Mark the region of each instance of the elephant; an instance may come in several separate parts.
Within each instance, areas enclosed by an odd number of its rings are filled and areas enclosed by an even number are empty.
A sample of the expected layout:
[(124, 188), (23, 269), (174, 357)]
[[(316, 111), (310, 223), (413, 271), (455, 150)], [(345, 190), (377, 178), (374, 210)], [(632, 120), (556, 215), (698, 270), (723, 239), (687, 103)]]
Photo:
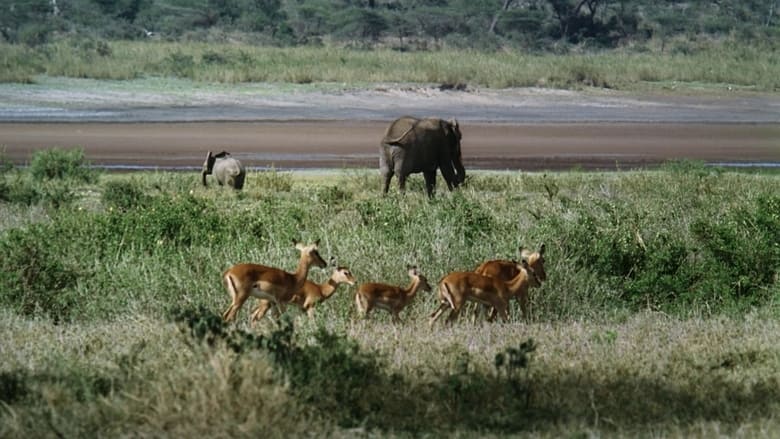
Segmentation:
[(221, 186), (226, 184), (234, 189), (239, 190), (243, 188), (246, 172), (244, 167), (239, 160), (234, 158), (227, 152), (223, 151), (215, 155), (209, 150), (202, 169), (202, 181), (204, 186), (207, 186), (206, 176), (213, 173), (219, 185)]
[(450, 191), (465, 182), (465, 170), (462, 163), (460, 140), (462, 136), (457, 120), (446, 121), (436, 118), (426, 118), (420, 119), (410, 116), (403, 116), (390, 123), (380, 144), (380, 171), (384, 179), (384, 194), (388, 192), (392, 176), (397, 173), (401, 192), (405, 190), (406, 179), (409, 174), (423, 172), (428, 196), (432, 198), (435, 187), (437, 169), (439, 167)]

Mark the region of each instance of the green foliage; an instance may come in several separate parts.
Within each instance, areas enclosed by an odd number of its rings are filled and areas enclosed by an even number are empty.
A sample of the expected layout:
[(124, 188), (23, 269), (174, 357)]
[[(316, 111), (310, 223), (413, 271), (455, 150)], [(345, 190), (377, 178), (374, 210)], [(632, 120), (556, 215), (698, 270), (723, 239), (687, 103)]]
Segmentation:
[(105, 206), (123, 211), (133, 209), (141, 206), (147, 201), (147, 197), (144, 192), (144, 188), (137, 182), (132, 180), (128, 181), (120, 180), (122, 181), (110, 181), (106, 183), (102, 195), (102, 202)]
[(22, 400), (29, 394), (30, 390), (27, 381), (26, 371), (18, 370), (17, 371), (7, 372), (6, 371), (0, 372), (0, 400), (6, 404), (12, 404), (20, 400)]
[[(193, 245), (205, 245), (218, 242), (228, 230), (228, 223), (218, 213), (209, 201), (188, 196), (173, 198), (160, 196), (151, 198), (129, 211), (112, 211), (105, 217), (99, 217), (93, 233), (109, 242), (132, 245), (149, 250), (158, 248), (162, 250), (174, 247), (187, 247)], [(124, 193), (121, 203), (136, 202), (128, 200)]]
[[(431, 201), (424, 195), (421, 178), (410, 178), (408, 193), (379, 196), (379, 178), (356, 173), (323, 177), (314, 184), (289, 173), (257, 173), (240, 195), (203, 189), (195, 176), (176, 173), (117, 174), (98, 189), (74, 186), (73, 179), (33, 181), (30, 170), (14, 170), (3, 176), (0, 195), (13, 214), (0, 235), (0, 245), (4, 249), (3, 302), (26, 315), (40, 314), (93, 321), (118, 315), (128, 306), (155, 314), (175, 297), (187, 297), (193, 304), (215, 306), (227, 300), (219, 274), (233, 263), (256, 262), (292, 271), (298, 259), (290, 241), (321, 239), (323, 257), (335, 256), (363, 282), (376, 281), (399, 285), (408, 283), (403, 266), (417, 264), (432, 283), (451, 271), (471, 270), (484, 260), (517, 258), (517, 248), (547, 244), (548, 282), (532, 292), (533, 319), (551, 320), (580, 318), (638, 311), (647, 307), (678, 315), (736, 314), (757, 307), (772, 306), (777, 297), (780, 231), (776, 176), (738, 174), (691, 163), (676, 163), (662, 170), (620, 174), (472, 174), (470, 185), (458, 191), (440, 193)], [(344, 322), (353, 317), (352, 287), (345, 288), (324, 306), (334, 321)], [(404, 313), (404, 320), (422, 320), (431, 310), (431, 295), (422, 293)], [(24, 227), (35, 216), (27, 206), (46, 207), (47, 216), (39, 225)], [(314, 268), (309, 276), (321, 283), (327, 274)], [(382, 322), (389, 317), (379, 312), (375, 318)]]
[(775, 197), (760, 197), (724, 212), (712, 214), (708, 209), (715, 195), (718, 175), (723, 171), (689, 162), (666, 165), (671, 181), (667, 182), (681, 192), (674, 197), (688, 200), (701, 209), (678, 227), (658, 227), (659, 223), (678, 213), (668, 210), (671, 205), (658, 211), (651, 211), (629, 199), (589, 199), (566, 203), (566, 214), (544, 217), (542, 226), (561, 239), (563, 253), (578, 260), (578, 264), (597, 274), (605, 284), (620, 291), (619, 298), (636, 309), (649, 306), (683, 314), (688, 310), (703, 307), (709, 309), (740, 310), (763, 304), (770, 300), (780, 264), (778, 253), (780, 238), (777, 233), (778, 201)]
[[(522, 342), (518, 348), (509, 348), (495, 357), (496, 374), (480, 373), (470, 366), (471, 358), (464, 352), (457, 356), (454, 370), (441, 373), (431, 382), (421, 382), (411, 376), (387, 373), (385, 364), (375, 353), (367, 352), (347, 336), (331, 332), (321, 327), (317, 328), (306, 343), (295, 338), (293, 322), (288, 318), (281, 319), (278, 326), (266, 335), (255, 335), (227, 324), (218, 316), (203, 308), (195, 309), (176, 308), (171, 314), (174, 321), (200, 345), (205, 344), (212, 349), (226, 348), (239, 355), (259, 351), (269, 355), (283, 380), (289, 381), (291, 392), (306, 405), (331, 418), (340, 426), (350, 428), (358, 426), (414, 432), (458, 428), (504, 431), (517, 431), (524, 423), (515, 415), (528, 407), (530, 387), (528, 373), (521, 378), (519, 370), (529, 370), (531, 354), (537, 348), (532, 340)], [(432, 419), (420, 419), (416, 415), (426, 404), (438, 414)], [(474, 412), (475, 405), (484, 409)]]
[(754, 204), (739, 209), (716, 221), (699, 220), (691, 226), (693, 232), (700, 241), (706, 256), (712, 259), (711, 266), (716, 273), (712, 276), (720, 282), (709, 287), (716, 291), (723, 292), (722, 300), (751, 305), (758, 305), (764, 302), (770, 294), (769, 288), (774, 282), (780, 270), (780, 197), (773, 196), (758, 198)]
[(71, 179), (83, 182), (95, 182), (97, 173), (89, 168), (84, 156), (84, 151), (80, 148), (65, 149), (57, 148), (43, 150), (37, 151), (33, 154), (30, 166), (31, 175), (36, 179), (42, 180), (47, 179)]
[(170, 313), (174, 321), (181, 324), (194, 339), (211, 347), (224, 346), (237, 354), (260, 349), (269, 355), (286, 379), (290, 381), (292, 389), (305, 402), (313, 405), (323, 412), (330, 413), (346, 425), (356, 425), (371, 413), (373, 406), (366, 404), (365, 391), (367, 385), (380, 386), (387, 381), (375, 356), (362, 352), (355, 343), (346, 338), (321, 329), (314, 333), (312, 344), (300, 345), (293, 341), (293, 323), (287, 316), (281, 320), (279, 327), (267, 335), (255, 335), (225, 324), (220, 317), (203, 308), (197, 310), (177, 308)]
[(290, 192), (293, 187), (293, 181), (291, 172), (277, 171), (274, 167), (269, 170), (252, 173), (250, 176), (254, 184), (265, 190), (273, 192)]
[(76, 199), (76, 194), (72, 191), (71, 182), (66, 180), (53, 180), (35, 181), (27, 176), (17, 173), (13, 173), (7, 177), (0, 180), (0, 201), (5, 201), (29, 206), (41, 204), (56, 209), (68, 206)]
[[(715, 91), (729, 89), (771, 92), (780, 88), (780, 77), (772, 74), (780, 67), (780, 57), (771, 45), (708, 40), (691, 42), (691, 55), (683, 56), (668, 50), (660, 51), (651, 43), (613, 51), (562, 54), (569, 50), (565, 48), (554, 53), (529, 53), (522, 51), (479, 51), (463, 48), (449, 47), (436, 51), (416, 51), (404, 53), (389, 49), (361, 50), (362, 44), (353, 44), (357, 50), (331, 46), (326, 48), (312, 47), (278, 48), (246, 43), (187, 43), (159, 42), (153, 44), (127, 41), (115, 41), (108, 44), (110, 55), (100, 55), (100, 44), (91, 39), (62, 39), (40, 48), (28, 48), (0, 43), (0, 71), (0, 81), (33, 82), (38, 75), (119, 80), (147, 77), (182, 78), (200, 83), (282, 82), (299, 84), (322, 83), (409, 82), (463, 84), (495, 88), (539, 86), (573, 88), (593, 86), (628, 90), (667, 89), (684, 90), (688, 88), (701, 90), (702, 84)], [(155, 83), (166, 82), (172, 79), (146, 79)], [(111, 87), (125, 88), (121, 83)]]
[(261, 42), (274, 45), (315, 44), (328, 40), (346, 40), (359, 47), (392, 44), (402, 50), (447, 46), (494, 50), (510, 46), (550, 51), (573, 48), (611, 48), (632, 43), (644, 43), (651, 37), (666, 41), (681, 36), (687, 38), (697, 35), (732, 38), (747, 41), (772, 41), (780, 25), (775, 6), (763, 1), (741, 2), (657, 2), (650, 5), (635, 0), (615, 2), (604, 0), (577, 1), (569, 0), (467, 2), (460, 0), (424, 1), (333, 2), (329, 1), (176, 0), (171, 2), (156, 2), (149, 0), (73, 0), (60, 4), (42, 0), (26, 0), (16, 2), (0, 14), (0, 30), (5, 41), (36, 46), (45, 45), (57, 31), (115, 40), (157, 38)]
[(192, 78), (194, 74), (195, 62), (192, 55), (182, 53), (177, 51), (170, 54), (166, 62), (166, 69), (176, 76), (186, 78)]
[(34, 315), (40, 312), (57, 321), (71, 319), (76, 308), (75, 297), (72, 289), (77, 283), (80, 275), (74, 268), (63, 262), (56, 249), (52, 247), (52, 229), (44, 225), (34, 225), (25, 230), (11, 230), (3, 236), (0, 242), (0, 252), (4, 255), (0, 260), (0, 305), (24, 315)]

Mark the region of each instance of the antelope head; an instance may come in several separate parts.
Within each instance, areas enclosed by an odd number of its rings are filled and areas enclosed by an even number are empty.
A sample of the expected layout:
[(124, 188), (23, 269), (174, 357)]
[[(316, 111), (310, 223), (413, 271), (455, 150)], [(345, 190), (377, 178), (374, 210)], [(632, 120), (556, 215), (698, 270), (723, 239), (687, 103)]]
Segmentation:
[(316, 266), (320, 268), (324, 268), (328, 265), (318, 252), (319, 239), (312, 244), (308, 245), (293, 240), (296, 249), (298, 249), (301, 253), (302, 259), (306, 259), (310, 264)]
[(539, 283), (546, 281), (546, 274), (544, 266), (545, 260), (544, 256), (545, 250), (545, 245), (544, 242), (536, 252), (525, 249), (521, 246), (519, 252), (523, 260), (527, 261), (527, 265), (531, 267), (535, 273), (535, 277), (539, 280)]

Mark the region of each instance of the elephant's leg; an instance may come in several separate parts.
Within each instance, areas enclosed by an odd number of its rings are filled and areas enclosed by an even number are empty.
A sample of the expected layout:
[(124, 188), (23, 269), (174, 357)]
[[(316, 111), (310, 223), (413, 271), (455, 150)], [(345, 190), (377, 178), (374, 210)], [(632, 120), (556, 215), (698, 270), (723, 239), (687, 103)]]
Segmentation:
[(398, 173), (399, 186), (399, 190), (402, 192), (405, 192), (405, 187), (407, 175), (406, 175), (402, 173)]
[(436, 171), (435, 169), (431, 171), (424, 171), (423, 173), (425, 181), (426, 186), (426, 190), (429, 197), (433, 197), (433, 194), (435, 189), (436, 177)]
[(394, 174), (392, 170), (388, 169), (383, 171), (384, 185), (383, 191), (385, 195), (386, 194), (388, 193), (390, 184), (393, 176)]

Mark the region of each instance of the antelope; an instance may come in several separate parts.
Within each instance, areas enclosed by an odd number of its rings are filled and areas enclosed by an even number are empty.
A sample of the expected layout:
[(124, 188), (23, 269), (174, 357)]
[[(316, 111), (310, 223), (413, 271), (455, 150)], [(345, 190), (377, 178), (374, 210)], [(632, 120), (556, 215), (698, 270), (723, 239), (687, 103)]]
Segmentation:
[(467, 301), (471, 301), (492, 306), (505, 323), (508, 319), (508, 300), (529, 283), (529, 278), (535, 278), (536, 274), (524, 258), (520, 264), (516, 264), (518, 273), (514, 278), (506, 282), (494, 277), (489, 277), (473, 272), (452, 272), (439, 281), (438, 297), (441, 305), (429, 316), (431, 327), (447, 307), (452, 308), (446, 322), (452, 323), (458, 316), (462, 307)]
[(355, 296), (355, 301), (358, 311), (362, 313), (367, 318), (373, 307), (384, 309), (391, 313), (393, 323), (400, 322), (399, 314), (411, 301), (416, 295), (418, 290), (431, 291), (432, 289), (427, 280), (418, 270), (416, 266), (407, 266), (408, 274), (411, 279), (410, 285), (406, 288), (380, 283), (365, 283), (360, 286)]
[[(545, 248), (545, 244), (542, 244), (538, 251), (529, 251), (521, 246), (519, 249), (520, 256), (527, 261), (529, 266), (534, 270), (535, 276), (530, 276), (530, 282), (519, 289), (513, 296), (520, 302), (522, 314), (525, 320), (529, 320), (529, 291), (530, 287), (539, 287), (542, 282), (546, 281), (546, 274), (544, 266), (545, 260), (544, 256)], [(501, 260), (491, 260), (483, 263), (473, 271), (484, 276), (493, 277), (506, 282), (517, 276), (519, 272), (517, 261)], [(491, 310), (491, 318), (495, 318), (496, 309)]]
[[(345, 283), (351, 286), (355, 284), (355, 279), (350, 270), (346, 267), (338, 266), (334, 270), (331, 276), (325, 283), (319, 284), (306, 280), (302, 288), (293, 295), (289, 302), (301, 307), (307, 314), (310, 318), (313, 317), (314, 306), (318, 303), (327, 299), (333, 295), (341, 284)], [(257, 321), (262, 319), (273, 304), (270, 300), (260, 299), (258, 305), (252, 313), (250, 321), (253, 324)]]
[(269, 301), (278, 306), (280, 313), (285, 312), (285, 304), (289, 302), (295, 293), (304, 286), (309, 270), (312, 265), (322, 268), (328, 266), (318, 252), (319, 240), (307, 246), (293, 240), (296, 249), (300, 251), (300, 259), (296, 270), (293, 274), (277, 268), (262, 265), (246, 263), (236, 264), (225, 271), (222, 276), (225, 285), (232, 299), (232, 303), (222, 315), (224, 321), (228, 322), (234, 320), (241, 307), (248, 298), (252, 296)]

